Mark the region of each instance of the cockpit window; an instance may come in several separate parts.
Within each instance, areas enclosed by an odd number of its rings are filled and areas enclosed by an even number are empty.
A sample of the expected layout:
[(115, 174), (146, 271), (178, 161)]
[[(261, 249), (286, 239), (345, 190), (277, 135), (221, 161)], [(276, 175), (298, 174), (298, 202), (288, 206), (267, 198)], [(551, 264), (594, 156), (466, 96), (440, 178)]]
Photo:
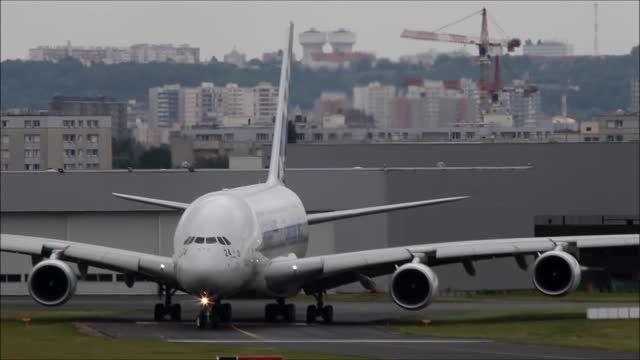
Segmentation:
[(188, 237), (184, 242), (183, 244), (185, 245), (189, 243), (189, 241), (191, 238), (192, 237)]
[(209, 244), (215, 244), (216, 242), (216, 238), (214, 237), (207, 237), (206, 239), (206, 243)]
[(188, 244), (190, 244), (194, 242), (195, 238), (194, 236), (191, 236), (189, 241)]
[(195, 243), (199, 244), (203, 244), (204, 242), (204, 238), (202, 237), (198, 237), (195, 239)]
[(226, 245), (231, 245), (230, 241), (225, 237), (222, 237), (222, 238), (224, 241)]

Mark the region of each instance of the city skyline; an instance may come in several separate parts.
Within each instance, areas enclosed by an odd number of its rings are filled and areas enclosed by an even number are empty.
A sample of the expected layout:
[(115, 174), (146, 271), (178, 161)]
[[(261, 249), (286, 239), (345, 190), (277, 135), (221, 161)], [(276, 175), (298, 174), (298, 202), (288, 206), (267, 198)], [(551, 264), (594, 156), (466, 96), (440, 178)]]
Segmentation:
[[(158, 43), (187, 44), (201, 48), (201, 61), (207, 61), (213, 56), (220, 59), (234, 47), (251, 58), (260, 58), (262, 54), (280, 48), (282, 35), (287, 22), (292, 20), (296, 26), (295, 52), (299, 58), (302, 52), (296, 35), (312, 27), (325, 31), (347, 28), (358, 34), (354, 50), (374, 52), (377, 56), (397, 60), (399, 56), (435, 50), (444, 51), (463, 49), (473, 53), (474, 49), (468, 46), (400, 39), (402, 29), (435, 30), (443, 25), (455, 22), (484, 6), (500, 28), (490, 21), (489, 28), (491, 37), (503, 37), (501, 28), (510, 36), (526, 39), (561, 40), (573, 44), (576, 55), (593, 54), (594, 17), (593, 2), (457, 2), (453, 3), (433, 2), (216, 2), (92, 2), (10, 2), (2, 1), (2, 59), (27, 59), (28, 49), (43, 45), (64, 45), (69, 41), (75, 46), (128, 46), (138, 43)], [(639, 2), (599, 2), (599, 30), (598, 45), (600, 54), (627, 54), (633, 46), (638, 46)], [(476, 16), (442, 31), (467, 35), (479, 35), (480, 17)], [(231, 36), (217, 36), (217, 34), (234, 34)]]

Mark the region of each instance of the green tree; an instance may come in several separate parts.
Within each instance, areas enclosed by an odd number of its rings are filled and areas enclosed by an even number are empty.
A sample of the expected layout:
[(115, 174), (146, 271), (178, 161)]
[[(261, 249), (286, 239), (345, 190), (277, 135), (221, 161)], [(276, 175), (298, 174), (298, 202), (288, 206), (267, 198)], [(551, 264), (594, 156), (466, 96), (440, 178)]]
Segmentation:
[(159, 147), (153, 147), (143, 152), (137, 162), (136, 168), (147, 169), (167, 169), (171, 168), (171, 152), (168, 146), (163, 146)]

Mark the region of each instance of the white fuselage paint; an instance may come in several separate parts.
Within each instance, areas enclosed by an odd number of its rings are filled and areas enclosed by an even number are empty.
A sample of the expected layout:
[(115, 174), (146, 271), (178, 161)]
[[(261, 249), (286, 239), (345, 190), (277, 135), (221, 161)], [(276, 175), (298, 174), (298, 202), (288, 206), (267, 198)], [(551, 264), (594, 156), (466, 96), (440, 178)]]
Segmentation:
[[(216, 297), (231, 297), (235, 295), (248, 294), (260, 296), (293, 296), (300, 288), (296, 286), (286, 289), (272, 290), (266, 285), (263, 273), (270, 260), (279, 257), (303, 257), (306, 252), (309, 234), (306, 213), (301, 201), (297, 195), (280, 183), (266, 183), (213, 192), (203, 195), (190, 204), (181, 217), (174, 235), (174, 265), (179, 285), (188, 292), (195, 295), (206, 293)], [(185, 245), (185, 240), (190, 237), (223, 237), (229, 240), (230, 245), (200, 243), (192, 242)]]

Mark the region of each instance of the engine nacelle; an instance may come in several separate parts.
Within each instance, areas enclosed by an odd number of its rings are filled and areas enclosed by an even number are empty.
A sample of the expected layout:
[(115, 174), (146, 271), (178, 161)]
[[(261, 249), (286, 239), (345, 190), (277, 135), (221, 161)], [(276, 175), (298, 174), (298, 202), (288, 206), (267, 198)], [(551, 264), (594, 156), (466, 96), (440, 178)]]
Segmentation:
[(570, 254), (564, 251), (553, 250), (544, 253), (536, 259), (533, 269), (533, 278), (534, 286), (542, 293), (549, 296), (562, 296), (571, 292), (577, 288), (580, 282), (581, 276), (581, 270), (578, 261)]
[(69, 300), (75, 293), (77, 282), (77, 276), (68, 264), (59, 260), (51, 259), (39, 262), (32, 270), (28, 278), (28, 289), (33, 299), (40, 304), (47, 306), (57, 306), (62, 304)]
[(419, 310), (429, 305), (432, 301), (434, 296), (438, 290), (438, 279), (435, 273), (428, 266), (418, 263), (407, 263), (398, 268), (392, 276), (390, 293), (394, 302), (402, 308), (410, 310)]

